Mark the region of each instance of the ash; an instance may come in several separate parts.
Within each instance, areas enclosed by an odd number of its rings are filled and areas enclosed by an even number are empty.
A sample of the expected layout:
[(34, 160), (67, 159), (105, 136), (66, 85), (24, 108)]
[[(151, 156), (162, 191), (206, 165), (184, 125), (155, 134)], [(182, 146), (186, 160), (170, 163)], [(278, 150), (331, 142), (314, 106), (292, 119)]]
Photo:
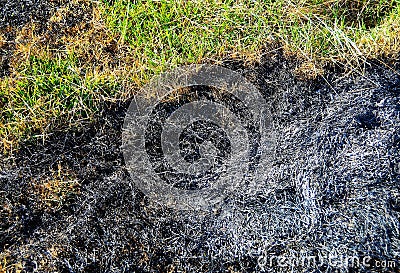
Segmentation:
[[(27, 272), (39, 271), (80, 272), (259, 272), (335, 272), (396, 270), (375, 268), (373, 261), (396, 261), (400, 257), (400, 77), (393, 71), (372, 64), (362, 75), (354, 73), (351, 77), (333, 71), (324, 79), (300, 81), (292, 74), (297, 62), (272, 56), (256, 67), (249, 68), (240, 65), (235, 68), (257, 85), (271, 107), (273, 127), (277, 137), (276, 149), (270, 154), (273, 165), (259, 167), (259, 179), (255, 191), (239, 190), (208, 211), (175, 211), (150, 202), (135, 186), (125, 168), (120, 148), (122, 122), (128, 104), (106, 105), (96, 121), (76, 130), (55, 133), (44, 143), (27, 143), (15, 158), (4, 160), (0, 177), (0, 200), (3, 205), (0, 211), (0, 247), (10, 261), (21, 262)], [(68, 169), (80, 183), (80, 192), (71, 195), (55, 208), (46, 207), (31, 186), (33, 182), (48, 178), (59, 166)], [(322, 263), (310, 268), (297, 265), (261, 267), (259, 257), (280, 256), (317, 256), (323, 253), (346, 256), (371, 256), (371, 267), (353, 268)]]

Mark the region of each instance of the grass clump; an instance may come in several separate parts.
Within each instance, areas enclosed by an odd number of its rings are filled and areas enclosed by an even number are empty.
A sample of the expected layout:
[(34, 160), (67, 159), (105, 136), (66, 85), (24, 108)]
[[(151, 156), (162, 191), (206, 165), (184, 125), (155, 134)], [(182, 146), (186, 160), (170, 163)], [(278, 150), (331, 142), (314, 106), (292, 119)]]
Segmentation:
[(194, 1), (146, 1), (134, 3), (127, 1), (116, 1), (112, 2), (105, 2), (103, 9), (106, 19), (107, 25), (115, 32), (119, 33), (119, 43), (125, 42), (130, 45), (141, 69), (138, 76), (145, 81), (154, 73), (158, 73), (167, 67), (190, 63), (197, 63), (207, 59), (217, 59), (231, 55), (237, 55), (244, 52), (249, 53), (257, 51), (264, 41), (263, 37), (267, 35), (268, 29), (260, 15), (263, 7), (256, 3), (246, 5), (241, 3), (237, 5), (230, 1), (218, 3)]
[(12, 150), (18, 140), (32, 136), (44, 136), (50, 130), (56, 128), (62, 124), (68, 122), (72, 123), (82, 119), (88, 119), (97, 107), (96, 101), (100, 100), (103, 95), (112, 93), (114, 89), (111, 83), (106, 80), (85, 75), (85, 71), (81, 70), (76, 58), (71, 55), (65, 58), (40, 58), (31, 56), (28, 61), (20, 66), (16, 77), (12, 79), (3, 79), (0, 91), (1, 102), (0, 125), (0, 134), (3, 138), (4, 150)]
[[(227, 57), (244, 57), (257, 58), (261, 53), (263, 46), (273, 41), (281, 43), (289, 53), (294, 53), (322, 66), (325, 61), (354, 62), (384, 54), (392, 54), (398, 51), (398, 46), (391, 48), (377, 45), (382, 38), (391, 44), (395, 41), (386, 35), (388, 28), (384, 23), (388, 18), (400, 23), (399, 8), (400, 1), (362, 0), (355, 1), (343, 0), (337, 1), (315, 0), (304, 0), (297, 2), (279, 0), (275, 1), (269, 0), (260, 2), (250, 1), (184, 1), (180, 0), (142, 1), (134, 2), (123, 0), (103, 1), (103, 10), (107, 24), (114, 32), (119, 34), (119, 42), (130, 44), (141, 70), (139, 76), (146, 81), (149, 76), (171, 66), (208, 60), (217, 60)], [(400, 31), (396, 29), (389, 32)]]

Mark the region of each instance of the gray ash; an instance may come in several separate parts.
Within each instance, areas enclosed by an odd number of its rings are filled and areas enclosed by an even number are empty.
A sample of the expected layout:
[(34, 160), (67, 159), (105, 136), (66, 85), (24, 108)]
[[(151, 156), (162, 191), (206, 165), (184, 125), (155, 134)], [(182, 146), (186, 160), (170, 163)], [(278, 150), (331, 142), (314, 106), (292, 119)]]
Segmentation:
[[(11, 259), (16, 261), (23, 257), (23, 266), (33, 269), (41, 261), (49, 268), (63, 272), (166, 272), (225, 272), (230, 269), (245, 272), (260, 271), (260, 257), (299, 255), (303, 257), (325, 253), (359, 257), (370, 256), (372, 260), (398, 260), (400, 251), (400, 211), (400, 149), (399, 145), (400, 117), (398, 86), (399, 78), (394, 72), (372, 64), (364, 74), (344, 77), (340, 74), (328, 75), (330, 86), (321, 79), (314, 81), (299, 81), (292, 72), (296, 63), (278, 57), (265, 60), (264, 64), (251, 68), (241, 67), (241, 72), (258, 85), (271, 107), (278, 144), (273, 154), (273, 165), (259, 170), (264, 173), (255, 192), (238, 191), (208, 212), (179, 212), (153, 204), (138, 190), (125, 169), (121, 150), (121, 130), (126, 104), (106, 106), (97, 121), (79, 130), (56, 132), (44, 143), (27, 143), (8, 166), (5, 162), (0, 176), (1, 200), (8, 208), (1, 211), (0, 248), (10, 253)], [(42, 208), (37, 196), (30, 192), (28, 186), (33, 179), (45, 179), (59, 163), (76, 173), (81, 185), (81, 193), (71, 197), (56, 211), (49, 211)], [(338, 268), (324, 263), (313, 269), (293, 265), (293, 272), (370, 271), (375, 268)], [(276, 266), (264, 270), (273, 272), (282, 269)], [(56, 254), (51, 250), (55, 248), (61, 249)]]

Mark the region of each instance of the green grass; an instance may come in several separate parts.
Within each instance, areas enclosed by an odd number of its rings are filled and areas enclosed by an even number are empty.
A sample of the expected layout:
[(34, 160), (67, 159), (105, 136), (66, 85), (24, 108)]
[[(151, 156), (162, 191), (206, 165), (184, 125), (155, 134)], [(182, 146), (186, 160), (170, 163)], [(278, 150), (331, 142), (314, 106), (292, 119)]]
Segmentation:
[(146, 81), (148, 77), (169, 67), (183, 64), (203, 61), (209, 59), (216, 60), (237, 55), (252, 56), (259, 54), (263, 46), (273, 41), (281, 42), (288, 51), (295, 52), (312, 61), (342, 61), (346, 59), (359, 60), (364, 55), (359, 41), (379, 25), (390, 15), (399, 19), (399, 0), (361, 0), (357, 1), (343, 0), (336, 1), (312, 0), (293, 2), (285, 0), (245, 1), (185, 1), (181, 0), (167, 1), (137, 1), (134, 5), (131, 1), (117, 0), (110, 2), (105, 0), (103, 10), (108, 26), (119, 36), (120, 42), (125, 42), (130, 45), (141, 67), (140, 78)]
[[(0, 80), (0, 135), (7, 152), (22, 139), (45, 134), (64, 122), (73, 124), (78, 120), (88, 118), (96, 111), (103, 96), (118, 99), (128, 95), (115, 91), (122, 85), (126, 90), (132, 87), (136, 88), (147, 82), (153, 75), (172, 67), (184, 64), (207, 62), (218, 62), (227, 58), (238, 58), (250, 62), (258, 60), (268, 44), (281, 45), (286, 53), (302, 58), (305, 65), (300, 69), (311, 70), (305, 75), (313, 75), (322, 71), (324, 64), (334, 62), (347, 65), (351, 70), (361, 66), (366, 59), (392, 55), (400, 53), (400, 0), (340, 0), (336, 1), (318, 0), (302, 0), (298, 1), (280, 0), (252, 1), (248, 0), (226, 1), (197, 1), (175, 0), (148, 1), (104, 0), (100, 2), (93, 2), (97, 23), (81, 34), (58, 41), (57, 49), (64, 43), (66, 50), (55, 54), (50, 45), (31, 51), (38, 38), (19, 48), (19, 54), (28, 58), (15, 56), (12, 75)], [(118, 59), (118, 65), (107, 66), (114, 59)], [(98, 63), (106, 68), (98, 73)], [(106, 53), (106, 48), (113, 48), (113, 54)], [(27, 37), (33, 37), (28, 30)], [(86, 3), (91, 0), (78, 0)], [(97, 60), (93, 65), (91, 60)]]
[(21, 65), (18, 78), (14, 81), (2, 82), (8, 86), (0, 89), (1, 104), (2, 104), (0, 119), (0, 134), (11, 146), (14, 141), (34, 135), (43, 136), (49, 131), (64, 123), (71, 123), (76, 122), (80, 119), (88, 119), (98, 106), (96, 102), (100, 100), (103, 95), (112, 95), (116, 88), (115, 83), (112, 84), (103, 79), (88, 77), (83, 74), (77, 61), (72, 55), (64, 59), (60, 58), (52, 58), (54, 59), (31, 57), (28, 62)]

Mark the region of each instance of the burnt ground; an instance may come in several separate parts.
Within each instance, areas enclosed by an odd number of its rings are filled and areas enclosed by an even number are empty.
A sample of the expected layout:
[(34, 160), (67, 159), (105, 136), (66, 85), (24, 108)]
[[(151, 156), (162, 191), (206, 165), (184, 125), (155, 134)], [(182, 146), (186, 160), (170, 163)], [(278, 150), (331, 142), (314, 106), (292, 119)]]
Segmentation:
[(0, 0), (0, 34), (2, 34), (7, 42), (4, 46), (0, 47), (0, 77), (10, 74), (10, 64), (9, 64), (15, 45), (14, 41), (16, 37), (16, 31), (21, 28), (26, 24), (32, 22), (37, 23), (42, 27), (46, 24), (51, 15), (57, 7), (61, 5), (61, 1), (46, 1), (28, 0), (16, 1)]
[[(238, 63), (226, 63), (228, 67), (240, 72), (255, 84), (271, 106), (273, 124), (278, 142), (273, 155), (273, 165), (267, 169), (260, 184), (262, 191), (249, 195), (239, 192), (228, 197), (223, 203), (207, 212), (178, 212), (150, 202), (135, 185), (125, 168), (121, 148), (121, 130), (128, 103), (105, 104), (95, 120), (77, 129), (55, 132), (45, 141), (25, 143), (15, 156), (3, 161), (0, 176), (1, 209), (0, 214), (0, 248), (7, 257), (8, 264), (20, 263), (27, 272), (255, 272), (262, 271), (262, 258), (278, 255), (289, 257), (322, 256), (328, 253), (345, 256), (371, 257), (370, 266), (339, 267), (320, 260), (320, 265), (308, 267), (299, 265), (283, 269), (275, 264), (265, 266), (264, 271), (271, 272), (292, 269), (296, 272), (333, 272), (340, 271), (363, 272), (395, 272), (395, 268), (380, 268), (373, 261), (395, 261), (399, 270), (400, 240), (400, 77), (394, 71), (372, 62), (363, 75), (355, 73), (347, 76), (339, 71), (330, 71), (324, 79), (300, 80), (292, 73), (300, 61), (286, 60), (279, 54), (265, 58), (261, 64), (250, 68)], [(75, 181), (62, 192), (51, 193), (53, 189), (39, 186), (56, 180)]]
[[(56, 50), (63, 50), (65, 46), (59, 43), (58, 39), (67, 33), (70, 29), (79, 24), (88, 24), (92, 16), (92, 3), (81, 3), (68, 0), (19, 0), (15, 1), (5, 0), (0, 0), (0, 78), (11, 74), (12, 68), (10, 62), (12, 62), (13, 54), (18, 43), (26, 43), (25, 39), (17, 40), (18, 32), (22, 30), (25, 26), (34, 26), (33, 34), (41, 37), (41, 43), (48, 44)], [(49, 19), (55, 14), (56, 10), (61, 7), (69, 9), (64, 18), (58, 22), (53, 22)], [(2, 37), (5, 40), (1, 44)]]

